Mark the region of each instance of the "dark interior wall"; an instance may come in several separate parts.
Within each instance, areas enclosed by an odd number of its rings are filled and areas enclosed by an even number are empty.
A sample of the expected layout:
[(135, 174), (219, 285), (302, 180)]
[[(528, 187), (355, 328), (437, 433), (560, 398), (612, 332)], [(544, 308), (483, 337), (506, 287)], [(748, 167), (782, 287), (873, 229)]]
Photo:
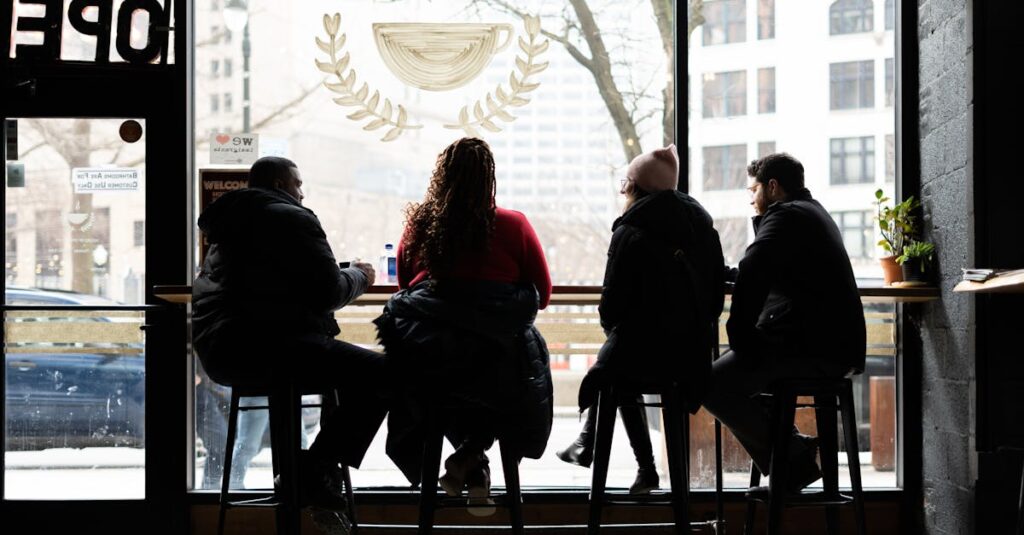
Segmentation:
[[(975, 159), (976, 260), (979, 265), (1001, 268), (1024, 268), (1024, 181), (1020, 177), (1021, 160), (1020, 123), (1019, 59), (1024, 53), (1024, 36), (1019, 23), (1024, 19), (1024, 3), (975, 0)], [(977, 412), (978, 476), (976, 487), (976, 533), (1011, 533), (1020, 482), (1022, 452), (1024, 448), (1024, 353), (1021, 349), (1021, 329), (1024, 324), (1024, 296), (1020, 295), (977, 296)]]
[(973, 99), (971, 94), (973, 67), (972, 7), (970, 0), (920, 0), (918, 7), (919, 18), (921, 191), (925, 237), (936, 244), (942, 299), (911, 311), (911, 319), (921, 332), (922, 407), (924, 528), (926, 533), (972, 533), (975, 482), (977, 474), (973, 393), (975, 389), (974, 358), (974, 307), (972, 298), (951, 292), (961, 276), (960, 268), (974, 265), (973, 162)]

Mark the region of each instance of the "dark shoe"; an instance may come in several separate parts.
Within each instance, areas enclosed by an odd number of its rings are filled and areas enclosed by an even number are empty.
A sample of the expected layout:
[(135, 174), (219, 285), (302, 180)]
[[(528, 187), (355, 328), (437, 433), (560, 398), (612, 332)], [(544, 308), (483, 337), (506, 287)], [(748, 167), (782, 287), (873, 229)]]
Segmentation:
[(439, 484), (449, 496), (460, 496), (466, 484), (466, 479), (471, 472), (488, 463), (486, 455), (480, 452), (470, 452), (460, 447), (446, 459), (444, 465), (446, 472), (439, 480)]
[(494, 501), (489, 497), (490, 485), (490, 476), (489, 463), (485, 460), (481, 464), (467, 473), (465, 479), (465, 483), (468, 496), (467, 505), (472, 506), (467, 508), (467, 512), (473, 516), (482, 517), (492, 516), (495, 512)]
[(822, 472), (812, 456), (792, 465), (790, 468), (787, 480), (787, 491), (791, 494), (799, 494), (802, 490), (818, 480), (822, 478)]
[[(347, 511), (348, 507), (347, 498), (344, 491), (344, 473), (339, 464), (316, 460), (304, 450), (299, 454), (299, 507), (309, 506), (332, 511)], [(275, 491), (280, 485), (280, 475), (275, 475), (274, 480)]]
[(646, 468), (642, 467), (638, 469), (636, 478), (629, 490), (629, 495), (644, 495), (648, 494), (653, 490), (660, 489), (660, 478), (653, 466)]
[(346, 513), (342, 511), (336, 511), (315, 507), (310, 507), (310, 513), (314, 523), (320, 531), (328, 535), (350, 535), (352, 532), (352, 524)]
[(581, 435), (572, 443), (564, 449), (557, 452), (556, 454), (558, 458), (567, 463), (587, 468), (591, 466), (593, 459), (593, 451), (591, 441)]

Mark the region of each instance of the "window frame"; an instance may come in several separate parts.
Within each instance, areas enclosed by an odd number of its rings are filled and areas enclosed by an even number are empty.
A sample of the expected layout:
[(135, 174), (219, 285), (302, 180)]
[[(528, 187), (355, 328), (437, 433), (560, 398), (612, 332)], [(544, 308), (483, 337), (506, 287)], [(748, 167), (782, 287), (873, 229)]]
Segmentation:
[[(829, 63), (829, 110), (834, 111), (869, 109), (875, 108), (875, 59), (843, 61)], [(845, 105), (843, 96), (853, 93), (853, 105)], [(854, 72), (848, 72), (847, 67), (853, 67)], [(853, 90), (842, 93), (843, 88)]]
[[(860, 136), (829, 138), (830, 185), (835, 186), (872, 184), (875, 182), (875, 166), (877, 150), (874, 134), (865, 136)], [(857, 157), (860, 161), (860, 170), (861, 174), (858, 180), (851, 180), (846, 173), (847, 159)], [(848, 151), (848, 143), (855, 140), (859, 141), (859, 151)], [(837, 177), (836, 168), (836, 162), (837, 158), (839, 172)], [(836, 148), (837, 144), (841, 146), (837, 152)]]
[[(830, 36), (844, 35), (862, 33), (868, 33), (874, 31), (874, 0), (836, 0), (829, 7), (829, 32)], [(857, 27), (852, 29), (844, 24), (856, 23)]]

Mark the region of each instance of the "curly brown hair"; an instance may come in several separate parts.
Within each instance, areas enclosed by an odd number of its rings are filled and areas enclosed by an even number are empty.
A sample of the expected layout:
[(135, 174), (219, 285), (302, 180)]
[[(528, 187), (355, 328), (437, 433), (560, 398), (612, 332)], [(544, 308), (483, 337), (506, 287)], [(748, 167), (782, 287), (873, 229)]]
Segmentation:
[(403, 241), (406, 254), (417, 262), (435, 278), (442, 277), (451, 270), (457, 257), (465, 253), (484, 252), (494, 227), (495, 213), (495, 165), (493, 155), (487, 143), (479, 138), (460, 138), (439, 154), (424, 201), (410, 204), (405, 211), (407, 221)]

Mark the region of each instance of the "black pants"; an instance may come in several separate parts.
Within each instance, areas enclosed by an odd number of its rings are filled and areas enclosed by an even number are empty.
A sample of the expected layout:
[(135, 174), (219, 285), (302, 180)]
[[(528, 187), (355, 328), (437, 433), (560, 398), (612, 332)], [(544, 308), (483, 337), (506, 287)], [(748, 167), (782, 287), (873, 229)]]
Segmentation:
[[(745, 448), (761, 472), (767, 475), (770, 464), (772, 444), (771, 437), (771, 421), (768, 408), (754, 396), (764, 392), (775, 380), (791, 378), (821, 378), (844, 377), (849, 371), (849, 366), (841, 366), (822, 359), (783, 359), (764, 356), (750, 357), (728, 350), (713, 364), (710, 389), (704, 400), (704, 407), (731, 430), (733, 434)], [(806, 446), (797, 436), (797, 431), (795, 427), (789, 449), (791, 459), (805, 454)]]
[(261, 340), (253, 340), (224, 336), (205, 347), (196, 347), (209, 375), (221, 383), (231, 385), (251, 385), (263, 388), (293, 384), (305, 391), (338, 391), (340, 402), (337, 407), (327, 408), (321, 418), (321, 430), (309, 449), (316, 458), (332, 462), (340, 462), (347, 466), (358, 467), (387, 413), (387, 400), (389, 396), (388, 361), (386, 356), (327, 336), (312, 334)]
[[(644, 401), (641, 395), (628, 395), (620, 396), (618, 409), (638, 466), (647, 469), (654, 469), (653, 447), (650, 439), (645, 408), (639, 404)], [(597, 415), (596, 407), (590, 407), (587, 412), (587, 416), (580, 437), (592, 449), (594, 444)]]

